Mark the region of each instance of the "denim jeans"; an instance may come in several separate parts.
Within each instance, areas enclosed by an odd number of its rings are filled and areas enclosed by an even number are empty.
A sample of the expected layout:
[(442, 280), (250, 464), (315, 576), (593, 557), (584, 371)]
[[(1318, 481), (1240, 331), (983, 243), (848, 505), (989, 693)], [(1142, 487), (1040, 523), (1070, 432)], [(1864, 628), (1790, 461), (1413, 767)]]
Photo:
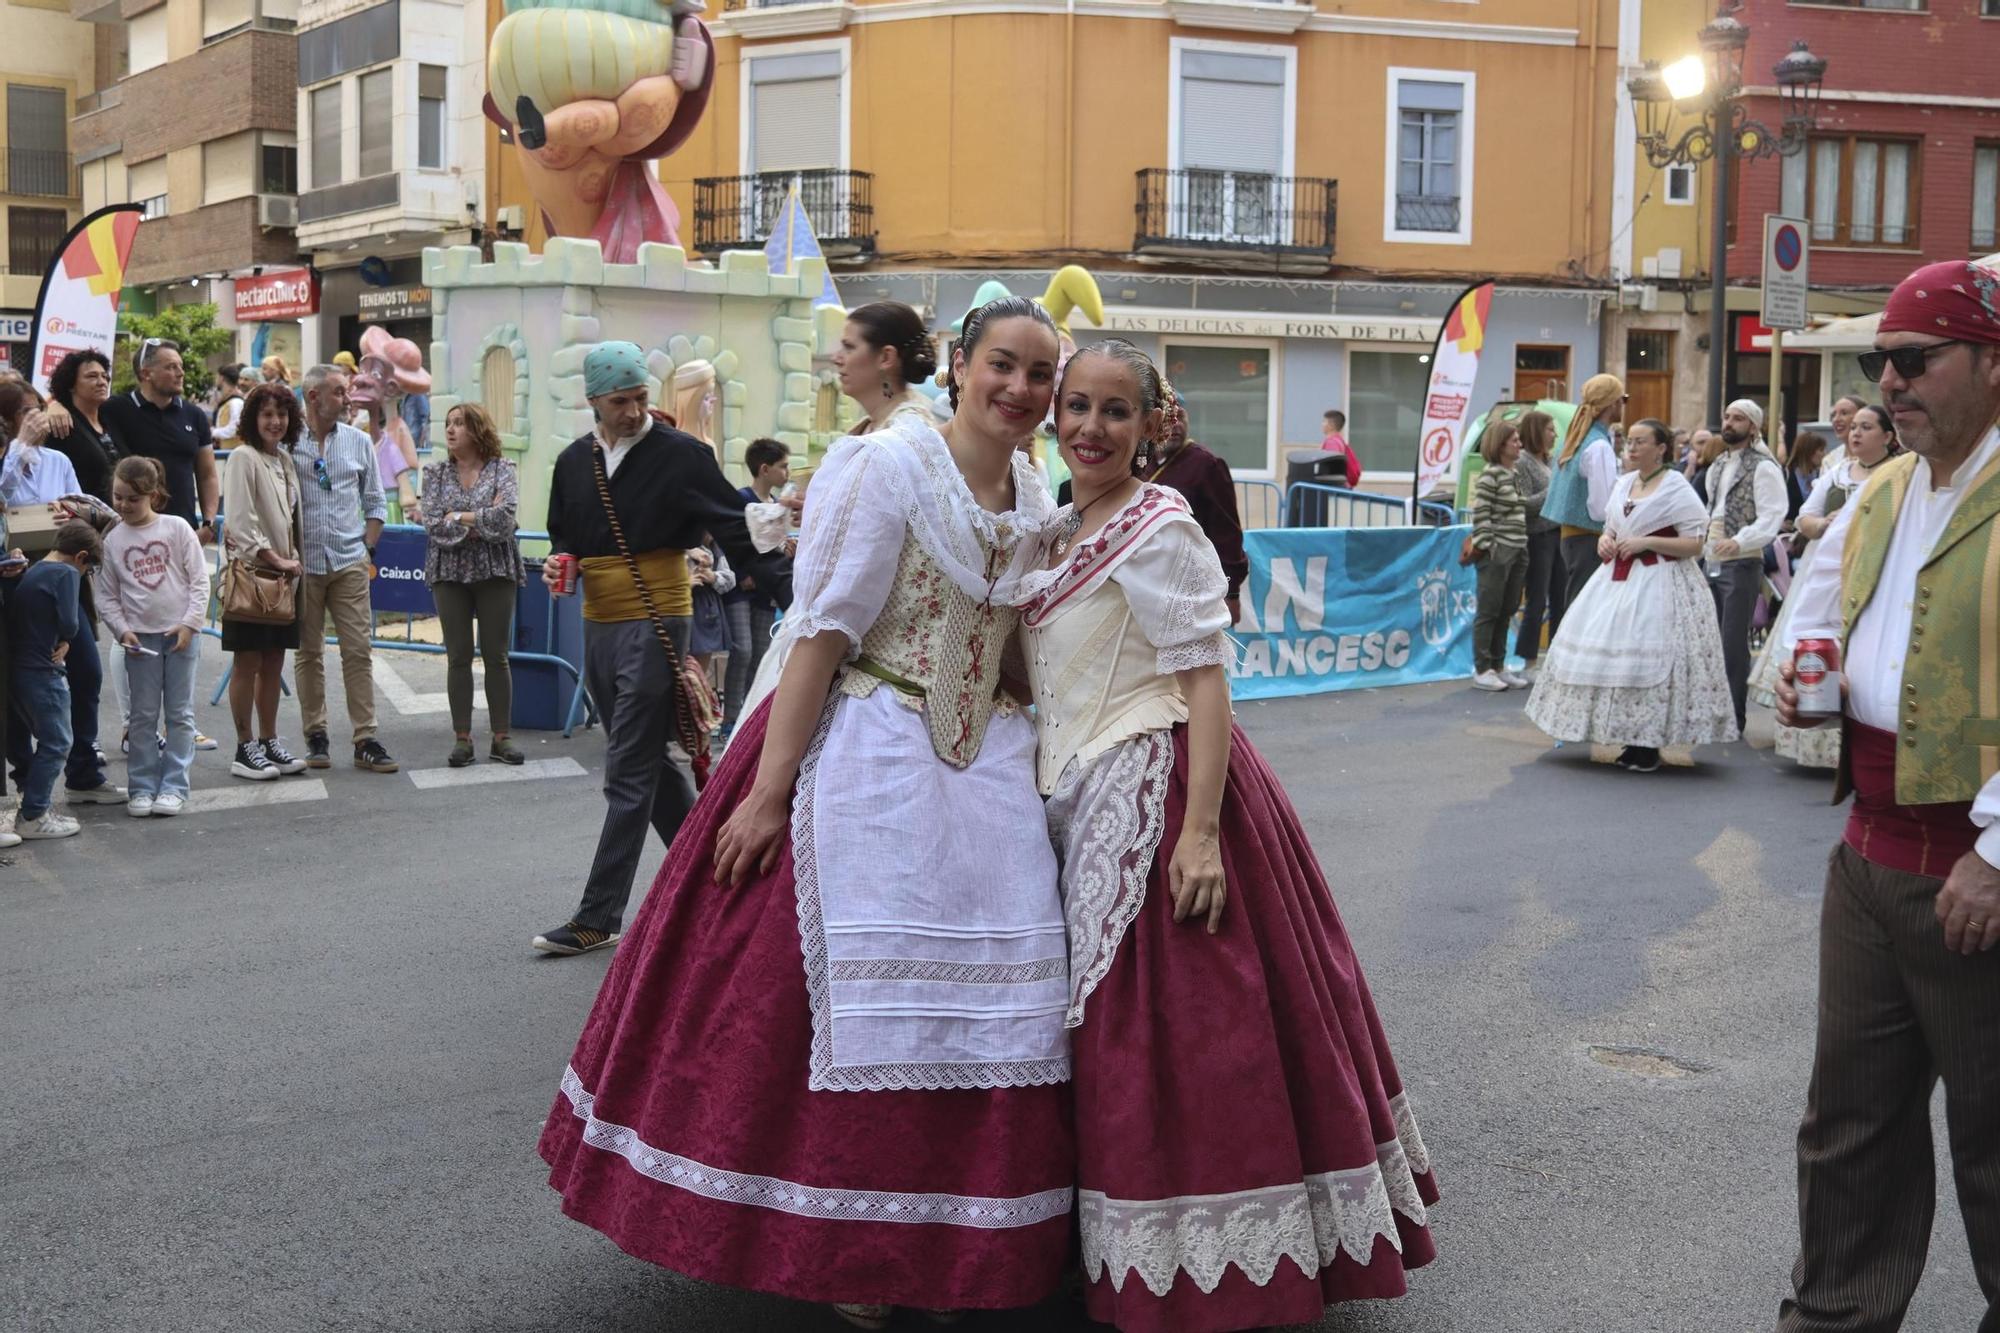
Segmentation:
[(133, 743), (128, 756), (128, 781), (131, 796), (171, 794), (185, 798), (190, 790), (189, 773), (193, 758), (195, 737), (194, 694), (201, 636), (195, 636), (185, 650), (173, 651), (171, 635), (139, 633), (139, 643), (160, 656), (123, 652), (130, 680), (131, 724), (135, 739), (164, 734), (166, 745)]
[(748, 597), (724, 602), (729, 622), (731, 641), (725, 676), (725, 715), (727, 725), (733, 727), (741, 722), (742, 704), (771, 643), (776, 608), (767, 603), (753, 603)]
[(105, 784), (107, 780), (104, 764), (94, 746), (98, 739), (99, 703), (103, 682), (103, 668), (95, 635), (87, 626), (71, 643), (64, 665), (70, 696), (71, 746), (65, 769), (65, 786), (72, 790), (88, 790)]
[(20, 821), (39, 819), (49, 809), (56, 779), (63, 772), (72, 744), (70, 686), (61, 671), (20, 670), (12, 676), (12, 694), (30, 726), (34, 746), (32, 758), (21, 778)]

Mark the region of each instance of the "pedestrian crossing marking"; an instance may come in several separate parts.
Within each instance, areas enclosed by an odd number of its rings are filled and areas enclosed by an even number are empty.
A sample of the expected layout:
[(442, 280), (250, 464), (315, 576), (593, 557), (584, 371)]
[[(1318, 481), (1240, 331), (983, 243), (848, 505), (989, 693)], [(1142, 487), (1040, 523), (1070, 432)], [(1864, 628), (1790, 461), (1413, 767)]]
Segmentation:
[(256, 806), (326, 800), (330, 796), (325, 781), (318, 779), (301, 780), (294, 777), (286, 777), (275, 780), (268, 780), (252, 785), (240, 785), (224, 788), (195, 790), (189, 797), (183, 813), (194, 814)]
[(412, 783), (420, 789), (556, 778), (587, 777), (589, 772), (572, 757), (531, 760), (517, 766), (485, 761), (463, 768), (432, 768), (409, 770), (408, 775)]

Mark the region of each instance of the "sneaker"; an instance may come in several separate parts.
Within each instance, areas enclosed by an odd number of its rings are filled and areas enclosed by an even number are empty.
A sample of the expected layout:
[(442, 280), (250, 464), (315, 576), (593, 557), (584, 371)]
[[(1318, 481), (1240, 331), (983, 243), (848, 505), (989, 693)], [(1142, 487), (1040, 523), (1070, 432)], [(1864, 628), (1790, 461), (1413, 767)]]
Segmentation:
[(275, 736), (264, 739), (258, 743), (265, 757), (281, 774), (291, 775), (303, 772), (308, 766), (308, 761), (291, 754), (285, 747), (281, 738)]
[(177, 794), (164, 793), (155, 798), (153, 809), (154, 815), (160, 817), (172, 817), (182, 813), (186, 803), (185, 798)]
[(132, 795), (127, 803), (127, 809), (128, 815), (134, 818), (140, 818), (149, 817), (154, 811), (154, 798), (150, 795), (141, 793)]
[(35, 820), (17, 820), (15, 831), (22, 840), (67, 838), (80, 832), (81, 826), (74, 818), (60, 814), (51, 809)]
[(280, 776), (279, 769), (267, 758), (261, 745), (254, 741), (241, 743), (237, 746), (231, 766), (231, 776), (255, 781), (274, 780)]
[(1473, 680), (1473, 687), (1483, 691), (1494, 692), (1502, 692), (1509, 688), (1508, 684), (1496, 673), (1490, 670), (1476, 674)]
[(471, 765), (476, 760), (476, 750), (470, 738), (456, 738), (447, 761), (450, 768), (463, 768)]
[(1504, 670), (1497, 673), (1509, 688), (1528, 688), (1532, 683), (1526, 675), (1516, 672)]
[(379, 773), (393, 773), (398, 771), (399, 765), (376, 739), (370, 738), (356, 744), (354, 748), (354, 763), (356, 767)]
[(329, 737), (322, 730), (307, 733), (306, 742), (308, 747), (307, 766), (316, 769), (326, 769), (331, 767)]
[(0, 830), (0, 849), (6, 849), (20, 846), (23, 840), (19, 835), (9, 830)]
[[(214, 751), (220, 748), (218, 741), (197, 731), (195, 735), (194, 748), (198, 751)], [(164, 737), (162, 737), (162, 746), (164, 749)]]
[(65, 799), (68, 804), (88, 804), (111, 805), (127, 803), (127, 791), (106, 781), (95, 787), (79, 789), (73, 788), (65, 790)]
[(520, 765), (525, 763), (525, 755), (507, 736), (495, 736), (490, 744), (489, 757), (499, 762), (510, 765)]
[(544, 953), (559, 956), (571, 956), (585, 953), (613, 945), (621, 938), (618, 932), (609, 933), (579, 926), (573, 920), (559, 927), (537, 936), (531, 942), (533, 948)]

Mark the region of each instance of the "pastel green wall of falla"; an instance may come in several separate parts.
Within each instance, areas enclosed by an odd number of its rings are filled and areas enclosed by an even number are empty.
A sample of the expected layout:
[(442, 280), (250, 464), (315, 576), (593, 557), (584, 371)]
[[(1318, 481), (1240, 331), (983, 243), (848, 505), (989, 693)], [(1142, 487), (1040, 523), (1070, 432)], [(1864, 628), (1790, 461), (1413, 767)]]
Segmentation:
[[(727, 473), (740, 484), (748, 480), (741, 459), (749, 440), (767, 436), (785, 442), (800, 465), (812, 460), (815, 395), (826, 365), (818, 350), (835, 346), (845, 313), (810, 304), (824, 283), (824, 261), (802, 260), (795, 274), (773, 274), (762, 252), (726, 252), (716, 264), (689, 263), (679, 246), (642, 245), (636, 264), (606, 264), (594, 239), (554, 238), (537, 257), (523, 244), (498, 243), (488, 263), (476, 247), (431, 248), (424, 253), (424, 281), (433, 294), (433, 439), (441, 442), (444, 417), (460, 401), (479, 401), (495, 411), (503, 442), (520, 469), (520, 526), (531, 531), (545, 527), (550, 473), (556, 454), (593, 425), (582, 382), (582, 359), (601, 340), (629, 340), (647, 352), (653, 401), (671, 407), (673, 368), (699, 356), (717, 367), (719, 403), (714, 430)], [(505, 383), (487, 383), (489, 371), (507, 375)]]

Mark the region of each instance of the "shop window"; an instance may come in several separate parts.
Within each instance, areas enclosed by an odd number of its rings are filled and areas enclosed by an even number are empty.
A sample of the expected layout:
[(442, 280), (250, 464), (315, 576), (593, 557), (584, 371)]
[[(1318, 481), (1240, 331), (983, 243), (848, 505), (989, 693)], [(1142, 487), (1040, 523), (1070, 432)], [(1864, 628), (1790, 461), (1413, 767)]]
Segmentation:
[(342, 86), (336, 82), (312, 90), (309, 95), (309, 108), (311, 143), (311, 185), (317, 189), (339, 184), (343, 178), (341, 117), (342, 113)]
[(418, 141), (417, 164), (422, 169), (442, 169), (445, 165), (446, 86), (447, 72), (443, 66), (420, 65), (418, 71)]
[(393, 70), (379, 69), (361, 76), (357, 82), (357, 93), (360, 116), (358, 178), (365, 179), (386, 174), (393, 170)]
[(1919, 147), (1915, 141), (1848, 136), (1814, 138), (1804, 152), (1781, 159), (1781, 212), (1810, 219), (1812, 240), (1838, 246), (1873, 248), (1912, 248), (1918, 244), (1917, 201), (1920, 195)]
[(1269, 346), (1241, 345), (1197, 345), (1168, 343), (1162, 348), (1168, 376), (1187, 408), (1190, 438), (1206, 446), (1237, 471), (1268, 473), (1272, 471), (1274, 402), (1273, 353)]
[(1416, 443), (1421, 431), (1423, 406), (1430, 376), (1430, 355), (1412, 350), (1351, 350), (1348, 360), (1348, 440), (1360, 457), (1365, 475), (1413, 475), (1416, 462)]

